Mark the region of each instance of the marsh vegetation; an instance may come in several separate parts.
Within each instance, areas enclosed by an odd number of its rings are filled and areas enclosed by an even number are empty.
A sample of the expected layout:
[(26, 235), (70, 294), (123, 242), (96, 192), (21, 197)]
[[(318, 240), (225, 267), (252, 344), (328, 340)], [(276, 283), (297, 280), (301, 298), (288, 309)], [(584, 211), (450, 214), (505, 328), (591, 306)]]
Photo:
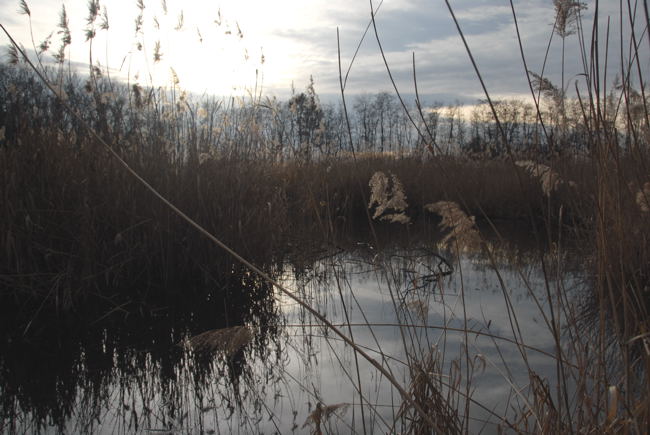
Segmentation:
[[(553, 35), (566, 44), (574, 34), (580, 41), (585, 66), (570, 96), (563, 69), (559, 86), (539, 72), (526, 71), (533, 102), (485, 99), (466, 117), (458, 105), (404, 103), (399, 91), (352, 99), (343, 91), (341, 104), (321, 104), (313, 82), (284, 102), (253, 92), (242, 98), (199, 97), (184, 92), (176, 76), (168, 88), (121, 83), (94, 64), (87, 74), (73, 74), (65, 57), (70, 32), (62, 13), (55, 64), (46, 65), (51, 40), (35, 45), (31, 62), (13, 45), (9, 62), (0, 66), (0, 334), (1, 431), (5, 432), (169, 432), (456, 433), (494, 432), (549, 433), (645, 433), (649, 424), (650, 308), (650, 117), (643, 73), (647, 38), (647, 9), (620, 6), (621, 38), (632, 41), (614, 84), (605, 79), (607, 44), (595, 4), (593, 28), (583, 28), (584, 3), (557, 0)], [(106, 25), (98, 2), (89, 2), (89, 40)], [(254, 265), (243, 263), (219, 244), (225, 245)], [(21, 0), (21, 11), (30, 19), (33, 12)]]

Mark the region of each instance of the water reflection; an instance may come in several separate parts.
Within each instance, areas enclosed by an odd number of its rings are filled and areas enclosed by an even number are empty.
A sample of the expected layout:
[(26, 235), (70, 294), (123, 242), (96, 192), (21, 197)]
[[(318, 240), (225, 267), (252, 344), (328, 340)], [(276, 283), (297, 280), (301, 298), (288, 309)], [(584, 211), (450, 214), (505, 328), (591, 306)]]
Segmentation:
[[(417, 430), (417, 414), (403, 403), (397, 391), (370, 363), (354, 353), (299, 305), (242, 269), (232, 269), (228, 285), (198, 300), (181, 294), (143, 315), (114, 313), (92, 326), (41, 316), (24, 337), (25, 320), (4, 324), (0, 369), (3, 432), (125, 433), (159, 431), (191, 433), (305, 433), (318, 431), (380, 433)], [(516, 250), (495, 251), (491, 262), (474, 254), (457, 259), (450, 253), (424, 248), (388, 248), (378, 251), (364, 244), (353, 249), (337, 250), (311, 261), (290, 262), (276, 268), (275, 277), (336, 324), (414, 394), (452, 406), (441, 410), (452, 425), (469, 426), (472, 433), (485, 427), (488, 433), (509, 425), (497, 416), (508, 416), (510, 407), (523, 407), (529, 385), (529, 367), (552, 385), (555, 381), (556, 362), (545, 353), (553, 354), (554, 340), (544, 324), (546, 283), (534, 255)], [(420, 366), (428, 374), (426, 392), (417, 385)], [(513, 344), (516, 339), (525, 341), (527, 348)], [(498, 263), (498, 275), (489, 264)], [(565, 274), (565, 286), (574, 278)], [(516, 312), (517, 325), (508, 313)]]
[[(456, 404), (458, 413), (452, 417), (461, 422), (465, 418), (465, 397), (471, 397), (470, 410), (473, 420), (463, 423), (478, 431), (488, 419), (486, 427), (491, 432), (508, 425), (491, 414), (502, 416), (521, 398), (513, 397), (512, 387), (516, 385), (525, 390), (529, 382), (529, 372), (522, 360), (523, 351), (530, 367), (553, 384), (556, 365), (553, 359), (541, 352), (554, 353), (554, 343), (541, 314), (549, 308), (543, 301), (546, 283), (539, 266), (522, 260), (534, 257), (527, 253), (517, 261), (499, 262), (498, 275), (481, 256), (464, 256), (452, 266), (429, 250), (388, 250), (380, 253), (359, 251), (340, 255), (316, 264), (309, 275), (295, 280), (289, 272), (285, 278), (301, 294), (336, 324), (352, 324), (351, 333), (356, 343), (375, 352), (374, 356), (390, 367), (394, 376), (406, 385), (413, 380), (413, 368), (433, 356), (439, 368), (434, 384)], [(350, 350), (321, 328), (299, 307), (285, 300), (283, 311), (294, 328), (294, 341), (304, 345), (297, 352), (303, 359), (292, 361), (289, 371), (310, 374), (312, 389), (302, 401), (319, 400), (325, 403), (352, 402), (356, 394), (356, 404), (361, 400), (356, 389), (356, 364)], [(366, 415), (383, 432), (391, 432), (401, 399), (389, 382), (377, 376), (376, 372), (366, 361), (359, 361), (363, 394), (373, 410)], [(518, 322), (515, 335), (508, 312), (508, 303), (515, 312)], [(362, 431), (358, 413), (355, 420), (348, 417), (347, 423)], [(408, 419), (402, 418), (396, 430), (409, 431)], [(513, 344), (516, 338), (528, 345), (522, 350)], [(467, 391), (462, 388), (471, 377)], [(465, 329), (478, 332), (464, 335)]]
[[(210, 411), (219, 408), (230, 414), (236, 409), (260, 407), (260, 397), (250, 397), (248, 388), (241, 379), (252, 379), (250, 359), (269, 363), (258, 367), (258, 372), (269, 378), (273, 376), (279, 324), (271, 286), (254, 277), (242, 268), (234, 267), (221, 281), (220, 287), (203, 293), (177, 292), (149, 302), (138, 309), (116, 310), (98, 322), (87, 322), (87, 316), (60, 318), (43, 310), (28, 320), (13, 316), (13, 324), (4, 321), (3, 340), (0, 355), (0, 395), (2, 402), (2, 431), (19, 433), (45, 431), (61, 431), (69, 433), (129, 433), (152, 429), (206, 428)], [(208, 331), (232, 327), (245, 324), (252, 332), (247, 351), (225, 352), (219, 347), (197, 349), (187, 345), (187, 338)], [(5, 320), (10, 318), (11, 307), (4, 304)]]

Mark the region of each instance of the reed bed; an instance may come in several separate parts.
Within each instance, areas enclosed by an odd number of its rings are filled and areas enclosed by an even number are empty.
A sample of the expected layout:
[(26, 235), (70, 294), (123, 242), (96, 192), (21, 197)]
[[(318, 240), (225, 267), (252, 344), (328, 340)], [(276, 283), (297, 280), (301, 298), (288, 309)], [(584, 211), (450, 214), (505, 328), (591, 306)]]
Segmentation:
[[(22, 130), (1, 148), (0, 162), (3, 172), (3, 216), (0, 235), (5, 254), (2, 273), (5, 292), (39, 300), (53, 290), (58, 297), (46, 298), (64, 312), (93, 292), (105, 294), (119, 288), (127, 296), (156, 289), (197, 288), (210, 284), (230, 260), (195, 233), (142, 188), (131, 182), (116, 162), (91, 139), (80, 134), (73, 140), (57, 131), (56, 119), (49, 126), (40, 118), (41, 126)], [(408, 195), (405, 212), (416, 225), (427, 225), (426, 205), (443, 199), (469, 202), (470, 213), (481, 219), (526, 220), (526, 209), (538, 210), (541, 217), (547, 211), (538, 182), (529, 178), (523, 193), (515, 188), (516, 174), (502, 161), (480, 163), (458, 157), (428, 159), (379, 157), (357, 161), (347, 158), (276, 163), (237, 155), (213, 156), (201, 162), (188, 158), (180, 159), (163, 145), (122, 142), (124, 159), (168, 199), (248, 257), (263, 265), (283, 256), (288, 244), (324, 241), (336, 242), (367, 226), (365, 198), (372, 196), (368, 182), (378, 170), (395, 175)], [(31, 123), (32, 113), (16, 123)], [(12, 105), (13, 116), (24, 114)], [(553, 203), (552, 216), (560, 207)], [(570, 214), (570, 206), (565, 206), (565, 216)]]

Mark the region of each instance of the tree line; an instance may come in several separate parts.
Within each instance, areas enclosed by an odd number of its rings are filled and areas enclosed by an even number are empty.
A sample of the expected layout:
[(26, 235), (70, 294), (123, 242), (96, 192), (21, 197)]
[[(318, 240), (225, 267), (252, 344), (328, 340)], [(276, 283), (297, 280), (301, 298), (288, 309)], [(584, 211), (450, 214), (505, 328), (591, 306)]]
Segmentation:
[[(519, 99), (505, 99), (492, 102), (500, 124), (496, 123), (493, 111), (485, 100), (472, 105), (407, 102), (405, 107), (392, 93), (382, 92), (348, 97), (347, 114), (341, 102), (321, 103), (312, 78), (302, 92), (293, 91), (288, 101), (258, 96), (224, 98), (190, 95), (174, 83), (171, 88), (149, 87), (112, 81), (96, 71), (88, 78), (69, 74), (58, 88), (61, 96), (83, 116), (84, 120), (103, 136), (115, 143), (117, 148), (157, 148), (180, 160), (205, 158), (214, 155), (271, 159), (277, 161), (292, 159), (308, 160), (346, 156), (356, 153), (374, 153), (399, 156), (425, 156), (433, 154), (498, 157), (508, 149), (522, 154), (577, 153), (584, 151), (593, 132), (593, 122), (577, 99), (557, 98), (551, 92), (541, 90), (539, 112), (532, 103)], [(19, 65), (1, 65), (0, 70), (0, 127), (2, 144), (10, 144), (19, 129), (55, 129), (77, 147), (89, 134), (62, 110), (61, 104), (31, 72)], [(622, 148), (635, 146), (635, 137), (626, 133), (631, 125), (643, 123), (643, 111), (617, 114), (615, 97), (611, 94), (603, 100), (611, 113), (607, 122), (617, 124)], [(638, 96), (637, 106), (643, 107), (643, 100)]]

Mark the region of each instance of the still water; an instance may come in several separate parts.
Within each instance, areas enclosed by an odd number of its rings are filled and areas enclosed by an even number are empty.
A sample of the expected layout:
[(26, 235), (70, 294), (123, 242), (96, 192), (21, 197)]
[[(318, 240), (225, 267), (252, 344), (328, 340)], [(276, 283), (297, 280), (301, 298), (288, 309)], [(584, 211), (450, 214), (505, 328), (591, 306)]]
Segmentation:
[[(5, 433), (389, 433), (415, 431), (417, 416), (389, 380), (298, 304), (245, 271), (233, 268), (231, 284), (217, 296), (211, 294), (187, 304), (175, 300), (142, 316), (116, 308), (89, 325), (67, 324), (54, 318), (23, 335), (6, 326), (0, 357), (1, 430)], [(531, 373), (538, 375), (553, 391), (557, 381), (556, 344), (548, 324), (551, 312), (548, 300), (561, 288), (568, 295), (580, 280), (562, 256), (547, 251), (542, 257), (518, 248), (493, 248), (491, 257), (468, 252), (458, 256), (448, 251), (419, 247), (374, 249), (365, 243), (346, 249), (326, 249), (276, 267), (273, 273), (277, 280), (317, 310), (390, 372), (393, 378), (413, 394), (426, 372), (429, 399), (436, 397), (452, 405), (441, 412), (457, 427), (468, 428), (470, 433), (495, 433), (525, 412), (530, 403)], [(541, 260), (545, 259), (546, 273), (542, 273)]]

